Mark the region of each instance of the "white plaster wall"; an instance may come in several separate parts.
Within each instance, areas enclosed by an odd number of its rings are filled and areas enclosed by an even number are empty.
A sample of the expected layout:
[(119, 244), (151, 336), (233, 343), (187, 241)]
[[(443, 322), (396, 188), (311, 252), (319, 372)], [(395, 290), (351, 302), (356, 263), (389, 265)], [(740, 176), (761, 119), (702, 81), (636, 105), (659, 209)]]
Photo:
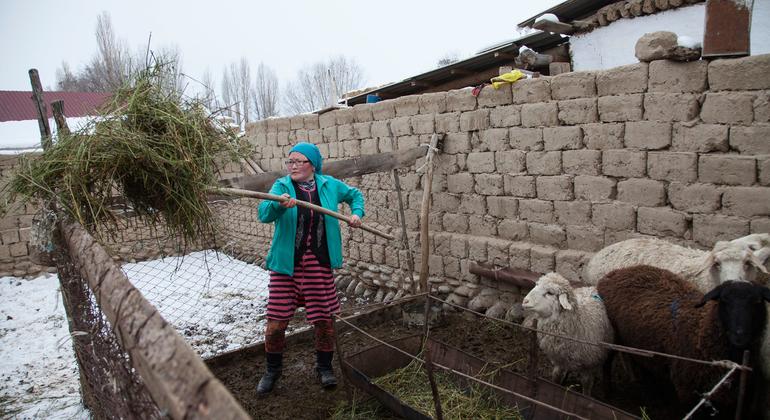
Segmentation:
[(754, 0), (750, 36), (750, 51), (751, 55), (765, 54), (770, 53), (770, 0)]
[[(702, 40), (703, 36), (705, 16), (705, 3), (700, 3), (695, 5), (655, 14), (629, 19), (620, 19), (607, 26), (598, 28), (588, 33), (572, 36), (570, 40), (573, 65), (575, 71), (606, 69), (639, 62), (635, 56), (635, 45), (638, 39), (646, 33), (664, 30), (674, 32), (681, 36), (685, 35), (697, 40)], [(770, 0), (759, 0), (766, 3)]]

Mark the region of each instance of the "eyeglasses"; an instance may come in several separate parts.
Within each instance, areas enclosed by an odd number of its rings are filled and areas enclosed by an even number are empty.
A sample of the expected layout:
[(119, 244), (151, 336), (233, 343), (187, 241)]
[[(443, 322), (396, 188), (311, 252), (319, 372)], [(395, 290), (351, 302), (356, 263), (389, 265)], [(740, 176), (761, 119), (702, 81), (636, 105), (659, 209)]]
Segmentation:
[(289, 159), (284, 161), (285, 166), (288, 167), (297, 166), (301, 166), (307, 163), (309, 163), (309, 160), (293, 160)]

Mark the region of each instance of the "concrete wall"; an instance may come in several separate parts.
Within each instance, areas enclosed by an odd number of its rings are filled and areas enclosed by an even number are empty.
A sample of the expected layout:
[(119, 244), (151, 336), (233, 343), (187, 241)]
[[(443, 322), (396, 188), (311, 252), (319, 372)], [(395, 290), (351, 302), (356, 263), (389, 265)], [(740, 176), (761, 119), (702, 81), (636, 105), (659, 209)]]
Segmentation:
[[(543, 272), (556, 271), (578, 281), (581, 267), (592, 253), (616, 241), (639, 236), (653, 236), (695, 247), (708, 248), (720, 239), (731, 239), (755, 232), (770, 232), (770, 54), (731, 60), (639, 63), (598, 72), (578, 72), (521, 81), (497, 91), (487, 86), (476, 99), (468, 89), (406, 97), (326, 113), (268, 120), (249, 125), (247, 135), (256, 147), (261, 166), (278, 170), (292, 143), (303, 138), (319, 145), (324, 155), (336, 159), (392, 150), (391, 138), (400, 149), (428, 142), (432, 132), (446, 135), (433, 189), (431, 280), (444, 290), (462, 290), (460, 300), (478, 294), (480, 280), (466, 270), (471, 260)], [(419, 177), (412, 171), (403, 183), (408, 197), (407, 224), (415, 231), (421, 195)], [(345, 246), (353, 266), (374, 263), (367, 244), (350, 235)], [(395, 206), (389, 198), (368, 209)], [(368, 198), (378, 191), (367, 190)]]

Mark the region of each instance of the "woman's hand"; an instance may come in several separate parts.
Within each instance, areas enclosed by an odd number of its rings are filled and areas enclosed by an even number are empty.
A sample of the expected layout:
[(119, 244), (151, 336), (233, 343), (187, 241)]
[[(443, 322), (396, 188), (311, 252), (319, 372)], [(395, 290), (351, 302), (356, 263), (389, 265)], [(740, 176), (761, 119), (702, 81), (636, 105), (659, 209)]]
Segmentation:
[(349, 220), (348, 224), (352, 227), (358, 228), (362, 226), (362, 222), (359, 216), (356, 215), (352, 215)]
[(285, 193), (280, 196), (286, 198), (289, 200), (279, 202), (280, 206), (286, 208), (291, 208), (296, 206), (296, 199), (292, 198), (288, 193)]

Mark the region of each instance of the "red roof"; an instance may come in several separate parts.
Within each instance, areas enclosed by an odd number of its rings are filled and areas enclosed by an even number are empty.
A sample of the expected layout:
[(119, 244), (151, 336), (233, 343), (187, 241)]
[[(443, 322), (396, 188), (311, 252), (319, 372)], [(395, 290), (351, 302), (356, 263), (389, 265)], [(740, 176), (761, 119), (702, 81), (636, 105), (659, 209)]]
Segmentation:
[[(103, 104), (110, 97), (110, 93), (82, 92), (43, 92), (43, 98), (46, 105), (49, 118), (52, 116), (50, 103), (59, 100), (64, 100), (64, 113), (66, 117), (82, 117), (96, 114), (96, 109)], [(32, 91), (0, 91), (0, 122), (11, 121), (36, 120), (38, 117), (36, 107), (32, 99)]]

